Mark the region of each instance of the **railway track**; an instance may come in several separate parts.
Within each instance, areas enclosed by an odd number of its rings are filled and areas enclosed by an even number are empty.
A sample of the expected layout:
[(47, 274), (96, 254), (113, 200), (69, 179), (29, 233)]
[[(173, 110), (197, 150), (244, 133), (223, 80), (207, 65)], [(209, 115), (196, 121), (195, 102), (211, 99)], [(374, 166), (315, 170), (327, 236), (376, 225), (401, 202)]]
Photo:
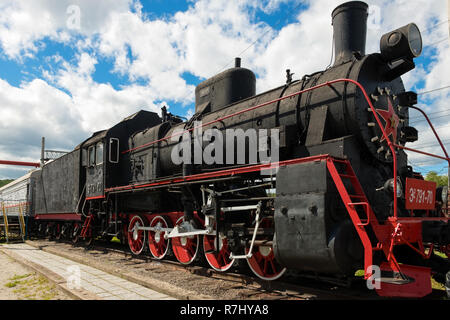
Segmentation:
[(234, 267), (225, 273), (216, 271), (203, 265), (201, 261), (188, 266), (181, 265), (170, 257), (164, 260), (155, 260), (149, 255), (133, 256), (126, 246), (118, 243), (97, 241), (88, 248), (81, 245), (73, 245), (67, 242), (59, 241), (40, 240), (34, 239), (28, 243), (43, 250), (88, 264), (94, 264), (98, 269), (103, 267), (104, 271), (117, 273), (126, 276), (132, 274), (137, 278), (152, 281), (165, 281), (180, 288), (180, 293), (184, 290), (195, 293), (186, 297), (190, 299), (204, 298), (233, 300), (237, 299), (254, 300), (318, 300), (325, 299), (329, 300), (352, 299), (380, 299), (375, 292), (368, 291), (363, 280), (354, 278), (352, 282), (345, 283), (351, 287), (345, 287), (343, 282), (332, 279), (325, 281), (290, 272), (280, 279), (275, 281), (265, 281), (251, 275), (250, 271), (243, 268)]

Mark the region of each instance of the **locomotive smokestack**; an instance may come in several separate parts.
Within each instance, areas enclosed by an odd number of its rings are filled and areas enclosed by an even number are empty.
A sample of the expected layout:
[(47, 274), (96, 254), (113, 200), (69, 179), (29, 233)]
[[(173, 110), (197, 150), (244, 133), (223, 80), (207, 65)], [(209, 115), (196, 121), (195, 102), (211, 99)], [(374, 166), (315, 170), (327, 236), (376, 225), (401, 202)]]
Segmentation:
[(366, 3), (359, 1), (351, 1), (336, 7), (332, 13), (332, 22), (334, 35), (335, 61), (335, 66), (353, 58), (354, 52), (358, 52), (362, 55), (365, 55), (365, 49), (367, 28), (368, 6)]

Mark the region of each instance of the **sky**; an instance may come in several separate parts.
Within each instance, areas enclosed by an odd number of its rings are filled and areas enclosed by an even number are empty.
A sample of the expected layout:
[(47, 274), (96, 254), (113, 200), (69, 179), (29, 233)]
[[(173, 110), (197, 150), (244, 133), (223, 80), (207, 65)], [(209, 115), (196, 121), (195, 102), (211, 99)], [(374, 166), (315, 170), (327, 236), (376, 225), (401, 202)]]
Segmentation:
[[(194, 113), (195, 86), (204, 80), (232, 66), (234, 57), (242, 57), (242, 66), (253, 70), (257, 77), (257, 94), (285, 83), (285, 69), (295, 72), (294, 79), (323, 69), (330, 64), (332, 44), (331, 11), (345, 0), (203, 0), (195, 1), (153, 0), (0, 0), (0, 159), (39, 162), (41, 137), (45, 136), (47, 150), (71, 150), (95, 131), (106, 129), (139, 110), (159, 111), (165, 104), (173, 114), (188, 117)], [(379, 39), (385, 33), (414, 21), (421, 28), (424, 45), (422, 56), (416, 60), (416, 69), (403, 77), (406, 89), (421, 93), (450, 85), (450, 47), (447, 0), (366, 0), (370, 7), (366, 53), (379, 52)], [(428, 112), (446, 147), (450, 150), (450, 90), (441, 90), (419, 96), (419, 106)], [(421, 134), (418, 142), (409, 145), (429, 152), (442, 154), (429, 130), (417, 113), (411, 112), (411, 120)], [(421, 155), (411, 154), (410, 161), (418, 171), (434, 170), (442, 174), (447, 172), (445, 163), (433, 161)], [(0, 165), (0, 179), (21, 177), (29, 168)]]

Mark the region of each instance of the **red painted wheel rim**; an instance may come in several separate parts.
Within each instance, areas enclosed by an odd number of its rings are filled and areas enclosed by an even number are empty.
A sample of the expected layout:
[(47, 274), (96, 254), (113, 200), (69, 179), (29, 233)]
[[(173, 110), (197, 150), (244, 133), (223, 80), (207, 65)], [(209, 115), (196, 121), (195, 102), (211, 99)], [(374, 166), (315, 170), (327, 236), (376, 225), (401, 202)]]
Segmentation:
[(230, 251), (228, 246), (228, 242), (226, 238), (221, 238), (221, 247), (219, 251), (220, 252), (216, 252), (216, 236), (205, 235), (203, 239), (203, 245), (206, 259), (209, 265), (215, 270), (223, 272), (231, 268), (234, 262), (234, 259), (229, 259), (230, 255), (231, 251)]
[(131, 219), (131, 220), (129, 224), (127, 232), (128, 234), (128, 242), (130, 249), (133, 254), (138, 255), (143, 251), (145, 242), (145, 232), (142, 230), (135, 230), (135, 227), (144, 226), (144, 223), (141, 217), (137, 216), (136, 216)]
[[(167, 254), (169, 247), (170, 239), (164, 239), (165, 231), (151, 231), (151, 229), (148, 233), (148, 237), (149, 247), (151, 253), (154, 258), (159, 259), (163, 259)], [(163, 228), (168, 228), (168, 224), (165, 218), (161, 216), (157, 216), (150, 222), (150, 227)]]
[[(247, 259), (248, 264), (250, 268), (256, 276), (264, 280), (272, 281), (278, 279), (285, 273), (286, 269), (279, 264), (276, 260), (272, 246), (254, 246), (252, 250), (252, 257)], [(263, 228), (268, 228), (273, 227), (273, 220), (267, 219), (262, 219), (260, 226)], [(248, 253), (250, 248), (250, 244), (249, 243), (245, 250), (246, 254)]]
[[(281, 277), (285, 272), (287, 268), (284, 268), (276, 261), (272, 247), (268, 247), (260, 246), (262, 247), (254, 246), (253, 249), (253, 253), (251, 258), (247, 259), (248, 265), (255, 275), (264, 280), (272, 281), (277, 279)], [(250, 248), (246, 248), (246, 252), (247, 254)]]
[[(199, 237), (197, 234), (196, 236), (186, 237), (180, 237), (172, 238), (172, 249), (176, 258), (180, 263), (185, 264), (189, 264), (193, 262), (197, 256), (199, 245)], [(182, 216), (176, 223), (177, 226), (182, 223), (184, 219)]]

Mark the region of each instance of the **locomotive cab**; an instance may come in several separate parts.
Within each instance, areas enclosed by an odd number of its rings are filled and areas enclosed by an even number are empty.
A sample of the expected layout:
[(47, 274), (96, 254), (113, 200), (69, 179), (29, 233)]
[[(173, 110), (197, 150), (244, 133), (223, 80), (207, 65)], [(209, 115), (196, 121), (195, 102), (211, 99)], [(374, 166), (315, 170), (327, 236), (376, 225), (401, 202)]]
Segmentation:
[[(85, 194), (86, 200), (101, 201), (105, 199), (105, 189), (126, 184), (130, 181), (131, 169), (130, 159), (128, 155), (123, 153), (128, 150), (128, 138), (134, 134), (146, 128), (160, 124), (162, 120), (157, 113), (141, 110), (118, 123), (110, 129), (97, 132), (89, 139), (83, 143), (83, 154), (82, 169), (86, 171)], [(99, 204), (90, 208), (95, 207), (102, 212), (107, 211)]]
[(86, 182), (85, 186), (86, 192), (86, 199), (89, 200), (101, 198), (104, 194), (104, 179), (103, 175), (105, 164), (105, 143), (106, 131), (102, 131), (95, 134), (92, 138), (85, 142), (83, 149), (83, 166), (86, 171)]

